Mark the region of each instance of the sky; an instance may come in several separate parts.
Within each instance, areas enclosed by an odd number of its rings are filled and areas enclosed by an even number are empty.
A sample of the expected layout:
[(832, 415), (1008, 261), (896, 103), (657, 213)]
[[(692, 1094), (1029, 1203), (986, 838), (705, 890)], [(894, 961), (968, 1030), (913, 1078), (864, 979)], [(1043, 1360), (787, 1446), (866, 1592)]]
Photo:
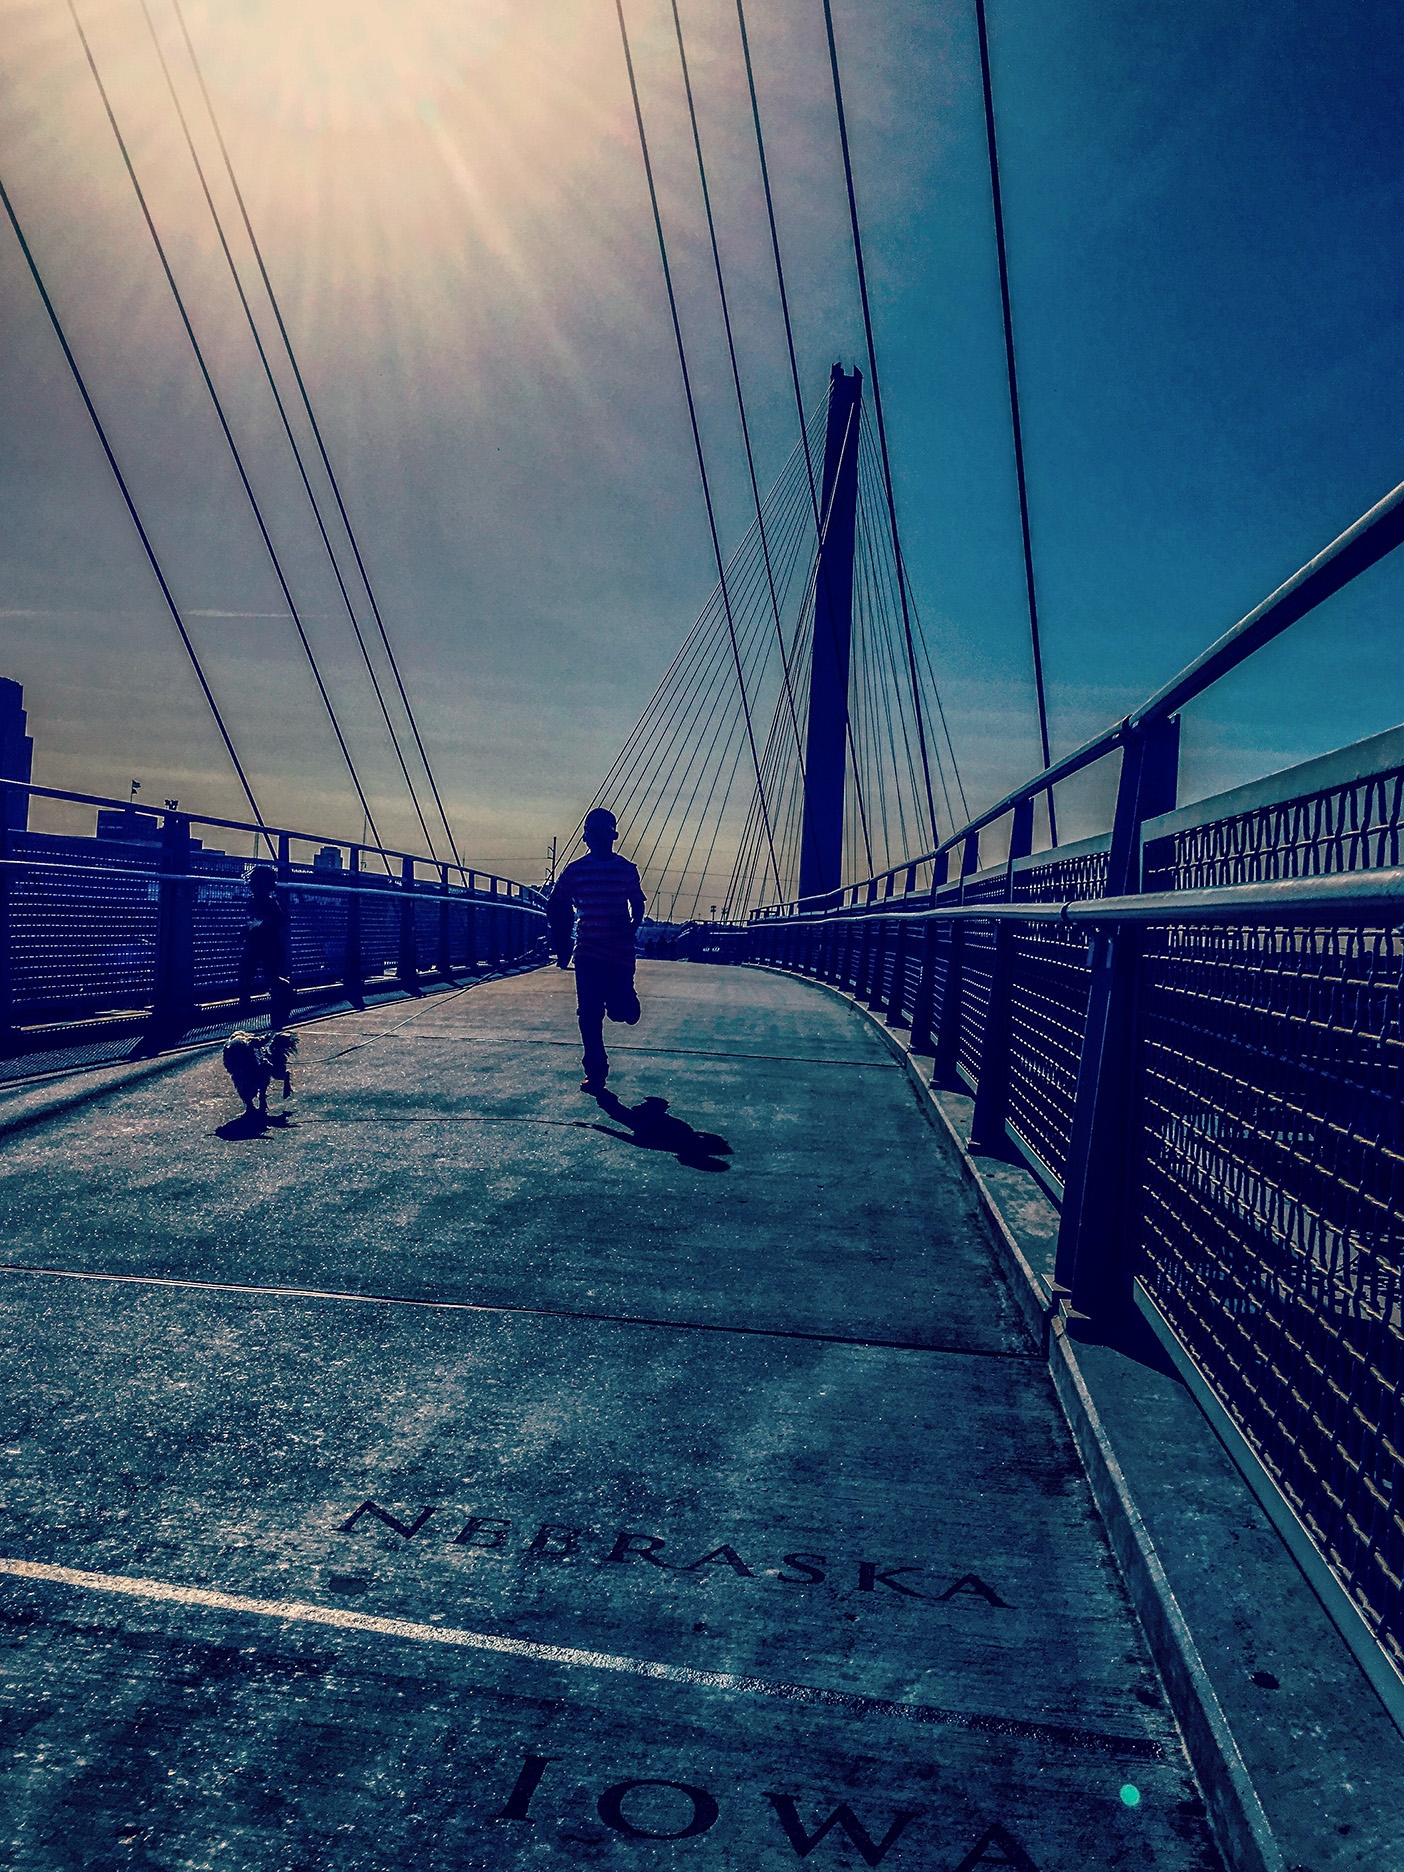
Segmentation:
[[(186, 15), (465, 859), (535, 881), (552, 837), (567, 838), (712, 587), (714, 572), (612, 0), (188, 0)], [(1222, 6), (1207, 0), (988, 0), (1033, 543), (1054, 755), (1127, 712), (1404, 478), (1402, 36), (1388, 4)], [(904, 549), (972, 808), (1001, 794), (1039, 766), (973, 8), (968, 0), (833, 0)], [(0, 171), (269, 820), (354, 839), (363, 818), (195, 367), (64, 0), (0, 0)], [(40, 782), (94, 791), (245, 817), (239, 789), (9, 227), (0, 228), (0, 672), (23, 682)], [(224, 266), (139, 0), (75, 0), (387, 843), (420, 838)], [(1181, 798), (1194, 799), (1396, 724), (1402, 716), (1398, 621), (1404, 563), (1384, 562), (1186, 712)], [(807, 399), (863, 347), (819, 0), (749, 0), (748, 17)], [(680, 0), (762, 483), (778, 474), (797, 436), (732, 0)], [(625, 0), (725, 551), (741, 541), (750, 502), (666, 0)], [(232, 205), (168, 0), (146, 0), (223, 211)], [(1067, 787), (1063, 836), (1102, 829), (1111, 774)]]

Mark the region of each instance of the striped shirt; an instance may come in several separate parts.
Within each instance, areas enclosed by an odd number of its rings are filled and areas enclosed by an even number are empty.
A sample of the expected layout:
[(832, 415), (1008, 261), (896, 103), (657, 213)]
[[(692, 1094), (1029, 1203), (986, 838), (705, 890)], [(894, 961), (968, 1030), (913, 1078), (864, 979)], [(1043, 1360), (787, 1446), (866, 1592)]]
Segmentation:
[(581, 959), (617, 965), (631, 965), (635, 958), (634, 930), (644, 914), (645, 904), (637, 867), (617, 854), (588, 854), (569, 864), (560, 875), (548, 902), (548, 922), (553, 946), (562, 954), (571, 946), (572, 921), (574, 928), (574, 954)]

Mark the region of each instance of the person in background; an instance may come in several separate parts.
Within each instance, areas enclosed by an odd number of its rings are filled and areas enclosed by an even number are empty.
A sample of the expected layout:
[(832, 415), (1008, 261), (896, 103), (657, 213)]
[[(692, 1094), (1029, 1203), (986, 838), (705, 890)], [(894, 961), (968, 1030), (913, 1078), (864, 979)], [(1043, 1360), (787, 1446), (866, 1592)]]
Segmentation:
[(255, 865), (248, 880), (251, 897), (248, 914), (249, 920), (238, 967), (239, 1014), (247, 1016), (254, 977), (261, 977), (270, 994), (270, 1026), (275, 1032), (285, 1028), (293, 1005), (288, 955), (288, 915), (276, 892), (277, 875), (270, 865)]
[(586, 815), (582, 833), (589, 853), (566, 866), (552, 892), (547, 905), (548, 933), (560, 969), (568, 968), (574, 955), (578, 1017), (583, 1046), (584, 1091), (602, 1090), (610, 1068), (603, 1042), (603, 1018), (633, 1026), (642, 1014), (634, 985), (636, 932), (646, 909), (637, 867), (612, 851), (617, 837), (616, 820), (608, 810), (598, 807)]

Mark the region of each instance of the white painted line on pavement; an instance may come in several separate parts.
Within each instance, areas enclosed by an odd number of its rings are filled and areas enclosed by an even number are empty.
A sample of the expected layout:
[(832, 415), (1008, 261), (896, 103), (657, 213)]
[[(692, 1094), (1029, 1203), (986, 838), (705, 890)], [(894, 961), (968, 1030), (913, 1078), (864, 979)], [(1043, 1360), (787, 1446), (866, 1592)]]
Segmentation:
[(383, 1617), (309, 1602), (265, 1600), (205, 1588), (0, 1557), (0, 1576), (116, 1594), (159, 1603), (228, 1612), (476, 1650), (538, 1662), (614, 1672), (659, 1681), (775, 1698), (794, 1703), (829, 1707), (855, 1714), (874, 1714), (984, 1734), (1038, 1741), (1076, 1750), (1127, 1759), (1158, 1760), (1165, 1756), (1161, 1745), (1150, 1737), (1125, 1737), (1024, 1720), (941, 1709), (847, 1692), (596, 1652), (444, 1626)]

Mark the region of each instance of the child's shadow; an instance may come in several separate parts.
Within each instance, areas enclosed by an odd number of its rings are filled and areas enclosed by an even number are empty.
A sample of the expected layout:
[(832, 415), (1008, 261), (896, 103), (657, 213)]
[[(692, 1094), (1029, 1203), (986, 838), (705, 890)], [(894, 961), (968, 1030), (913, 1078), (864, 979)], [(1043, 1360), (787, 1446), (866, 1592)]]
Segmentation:
[(679, 1162), (690, 1168), (715, 1172), (727, 1171), (730, 1166), (724, 1159), (732, 1156), (732, 1146), (718, 1134), (702, 1133), (668, 1112), (668, 1100), (652, 1096), (630, 1109), (613, 1093), (603, 1089), (593, 1095), (598, 1106), (625, 1129), (620, 1131), (598, 1123), (588, 1127), (645, 1149), (662, 1151), (675, 1156)]
[(227, 1141), (245, 1141), (262, 1137), (271, 1129), (288, 1128), (289, 1117), (283, 1113), (274, 1113), (262, 1115), (256, 1111), (245, 1111), (236, 1118), (217, 1128), (215, 1136)]

